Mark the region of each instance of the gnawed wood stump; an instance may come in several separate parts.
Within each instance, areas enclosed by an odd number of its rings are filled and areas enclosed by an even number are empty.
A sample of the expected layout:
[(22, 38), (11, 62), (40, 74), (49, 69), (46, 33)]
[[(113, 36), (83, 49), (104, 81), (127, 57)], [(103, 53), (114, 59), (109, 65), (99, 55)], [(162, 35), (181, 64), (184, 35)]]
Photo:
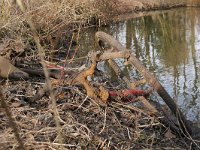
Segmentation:
[(10, 61), (1, 56), (0, 57), (0, 76), (1, 78), (16, 79), (28, 79), (29, 77), (29, 75), (25, 72), (19, 69), (10, 63)]

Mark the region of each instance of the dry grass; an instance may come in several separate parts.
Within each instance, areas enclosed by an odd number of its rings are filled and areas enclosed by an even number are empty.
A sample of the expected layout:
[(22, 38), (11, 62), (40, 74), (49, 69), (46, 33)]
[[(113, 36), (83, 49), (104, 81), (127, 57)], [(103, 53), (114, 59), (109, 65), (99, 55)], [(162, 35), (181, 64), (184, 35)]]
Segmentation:
[[(19, 7), (10, 0), (2, 0), (0, 3), (0, 39), (6, 39), (10, 38), (15, 40), (20, 38), (25, 44), (28, 40), (30, 41), (32, 37), (29, 26), (26, 22), (27, 18), (31, 18), (35, 25), (41, 41), (44, 40), (51, 42), (52, 38), (57, 37), (61, 38), (61, 36), (66, 36), (70, 30), (77, 29), (81, 26), (88, 25), (91, 21), (96, 22), (96, 18), (101, 18), (99, 17), (103, 14), (95, 7), (96, 3), (92, 0), (82, 0), (84, 1), (76, 0), (62, 0), (58, 1), (46, 0), (28, 0), (24, 2), (27, 7), (27, 11), (25, 13), (21, 13)], [(65, 35), (62, 34), (65, 33)]]
[[(167, 130), (156, 118), (133, 110), (131, 106), (127, 107), (122, 103), (116, 102), (110, 103), (107, 108), (102, 108), (86, 96), (83, 89), (75, 87), (59, 87), (59, 94), (56, 95), (56, 101), (58, 113), (57, 115), (60, 125), (59, 132), (54, 119), (54, 111), (48, 97), (44, 97), (30, 106), (23, 102), (24, 98), (34, 95), (36, 90), (40, 85), (37, 78), (30, 81), (8, 82), (2, 84), (4, 95), (7, 99), (11, 111), (16, 121), (22, 141), (27, 149), (134, 149), (152, 148), (169, 146), (178, 149), (178, 142), (174, 143), (172, 135), (167, 137), (165, 134)], [(106, 1), (82, 0), (28, 0), (24, 1), (27, 7), (27, 11), (23, 14), (17, 5), (10, 0), (2, 0), (0, 3), (1, 10), (0, 15), (0, 40), (8, 38), (15, 39), (21, 39), (24, 43), (29, 42), (34, 42), (33, 38), (33, 33), (30, 29), (29, 25), (26, 20), (30, 18), (36, 27), (37, 33), (43, 46), (47, 44), (51, 43), (53, 37), (61, 38), (62, 33), (66, 33), (66, 30), (77, 28), (85, 25), (89, 25), (92, 20), (96, 21), (104, 15), (102, 14), (108, 11), (108, 7), (111, 8), (115, 6), (113, 3), (109, 5)], [(0, 149), (18, 149), (18, 144), (8, 123), (9, 122), (4, 113), (3, 108), (0, 108), (0, 140)], [(60, 132), (62, 139), (62, 144), (58, 139)], [(104, 7), (97, 7), (102, 2)]]
[(60, 25), (66, 25), (70, 23), (83, 23), (87, 22), (87, 20), (99, 14), (99, 10), (94, 8), (94, 1), (90, 0), (82, 0), (84, 1), (76, 0), (57, 1), (47, 0), (41, 0), (35, 1), (33, 0), (25, 1), (25, 5), (27, 6), (27, 12), (24, 14), (21, 13), (18, 8), (15, 4), (8, 0), (2, 0), (4, 1), (0, 4), (2, 8), (0, 24), (1, 24), (1, 28), (15, 29), (15, 30), (19, 28), (20, 27), (25, 25), (24, 22), (25, 21), (27, 17), (32, 16), (31, 17), (36, 25), (41, 28), (45, 27), (50, 30), (56, 29), (56, 26)]
[[(27, 7), (27, 10), (25, 14), (22, 14), (18, 7), (14, 4), (13, 0), (0, 0), (0, 39), (3, 37), (9, 37), (13, 39), (17, 39), (21, 36), (21, 39), (27, 39), (30, 34), (29, 29), (26, 23), (26, 18), (31, 17), (35, 24), (38, 31), (41, 35), (41, 39), (52, 34), (56, 34), (56, 36), (61, 36), (59, 32), (65, 32), (65, 30), (69, 30), (69, 25), (73, 25), (72, 26), (77, 29), (81, 25), (88, 25), (92, 22), (93, 23), (99, 23), (100, 19), (108, 17), (112, 13), (116, 14), (117, 11), (122, 12), (135, 11), (133, 10), (143, 9), (147, 10), (152, 8), (166, 5), (184, 3), (185, 0), (168, 1), (158, 0), (155, 1), (135, 0), (135, 2), (131, 2), (131, 6), (127, 7), (130, 0), (125, 1), (123, 0), (112, 1), (100, 0), (54, 0), (56, 1), (50, 0), (26, 0), (24, 1)], [(126, 8), (123, 7), (125, 4)]]
[[(60, 87), (57, 97), (57, 106), (59, 114), (59, 120), (61, 124), (60, 133), (62, 134), (63, 144), (59, 143), (57, 130), (54, 119), (53, 111), (51, 108), (51, 103), (48, 97), (43, 97), (41, 100), (37, 101), (30, 106), (22, 102), (24, 95), (31, 97), (36, 88), (41, 86), (38, 82), (27, 84), (28, 81), (19, 81), (14, 84), (10, 82), (4, 86), (4, 95), (8, 97), (7, 101), (18, 126), (19, 133), (26, 148), (29, 149), (102, 149), (147, 149), (167, 147), (178, 149), (183, 149), (184, 143), (179, 139), (170, 134), (166, 135), (167, 130), (156, 118), (131, 109), (131, 106), (118, 102), (114, 101), (106, 108), (102, 108), (86, 96), (84, 90), (79, 87)], [(13, 134), (13, 132), (8, 126), (8, 120), (1, 107), (0, 116), (1, 120), (0, 125), (0, 140), (1, 138), (0, 149), (17, 149), (18, 145)], [(36, 82), (39, 79), (35, 78)]]

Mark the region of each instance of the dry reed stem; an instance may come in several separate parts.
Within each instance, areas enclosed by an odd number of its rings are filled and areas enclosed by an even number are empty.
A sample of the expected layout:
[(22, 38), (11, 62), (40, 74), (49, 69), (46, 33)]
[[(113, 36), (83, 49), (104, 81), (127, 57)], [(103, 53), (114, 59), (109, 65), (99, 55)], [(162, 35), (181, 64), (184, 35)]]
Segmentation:
[(13, 30), (16, 30), (17, 27), (26, 29), (26, 28), (27, 27), (23, 26), (23, 21), (27, 19), (25, 18), (30, 18), (33, 20), (36, 27), (41, 28), (50, 33), (57, 31), (64, 25), (67, 25), (71, 23), (87, 23), (91, 17), (100, 16), (101, 14), (97, 7), (96, 9), (95, 6), (95, 2), (92, 0), (82, 0), (84, 1), (76, 0), (61, 0), (60, 2), (56, 1), (48, 0), (36, 0), (24, 1), (26, 8), (27, 6), (26, 12), (22, 14), (19, 10), (19, 9), (13, 6), (14, 4), (10, 1), (12, 0), (3, 0), (4, 4), (0, 2), (0, 6), (3, 8), (1, 13), (2, 13), (3, 18), (0, 18), (0, 22), (1, 28), (5, 28)]
[[(59, 143), (62, 144), (62, 137), (60, 133), (60, 127), (59, 118), (59, 114), (57, 109), (55, 96), (53, 92), (52, 86), (49, 78), (49, 74), (45, 64), (44, 61), (45, 63), (44, 56), (44, 51), (40, 43), (39, 36), (37, 34), (35, 26), (31, 18), (27, 18), (27, 21), (30, 26), (31, 30), (33, 34), (33, 37), (37, 47), (37, 49), (39, 53), (40, 58), (42, 66), (44, 71), (46, 83), (49, 91), (50, 93), (50, 98), (52, 103), (52, 107), (54, 115), (55, 122), (57, 127), (57, 131)], [(17, 3), (23, 13), (27, 12), (26, 11), (26, 7), (24, 3), (20, 0), (16, 0)]]
[(3, 95), (1, 88), (0, 89), (0, 95), (1, 107), (3, 107), (7, 116), (9, 120), (9, 124), (11, 128), (12, 128), (15, 135), (17, 141), (18, 141), (20, 149), (25, 150), (24, 144), (23, 143), (20, 137), (18, 129), (14, 119), (13, 118), (9, 108), (8, 107), (4, 98)]

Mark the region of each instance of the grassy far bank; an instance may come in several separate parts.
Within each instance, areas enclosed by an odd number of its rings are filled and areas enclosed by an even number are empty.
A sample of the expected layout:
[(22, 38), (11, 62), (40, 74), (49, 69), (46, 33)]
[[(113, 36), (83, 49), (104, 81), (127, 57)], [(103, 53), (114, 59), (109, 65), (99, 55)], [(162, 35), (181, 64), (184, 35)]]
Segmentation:
[[(7, 97), (13, 116), (16, 120), (22, 138), (26, 147), (30, 149), (62, 149), (66, 148), (71, 149), (83, 149), (87, 148), (94, 149), (129, 149), (134, 148), (136, 149), (162, 147), (170, 147), (183, 149), (186, 143), (177, 137), (166, 127), (155, 118), (141, 113), (136, 112), (123, 104), (115, 103), (110, 104), (106, 109), (102, 109), (91, 100), (76, 87), (67, 87), (63, 88), (65, 94), (61, 93), (57, 98), (60, 126), (61, 124), (60, 134), (62, 134), (62, 141), (59, 140), (59, 133), (56, 128), (49, 98), (45, 97), (39, 101), (36, 102), (34, 107), (30, 107), (19, 103), (19, 99), (15, 98), (15, 95), (22, 95), (24, 90), (30, 97), (34, 94), (39, 85), (37, 83), (42, 81), (37, 79), (30, 83), (25, 81), (15, 82), (9, 82), (3, 85), (5, 97)], [(1, 39), (1, 43), (5, 43), (5, 39), (11, 39), (21, 46), (14, 46), (14, 49), (25, 49), (28, 44), (33, 51), (36, 51), (34, 45), (32, 34), (26, 20), (30, 16), (36, 27), (42, 46), (47, 50), (51, 51), (55, 49), (59, 49), (57, 42), (62, 38), (68, 35), (70, 30), (78, 29), (84, 26), (89, 26), (93, 24), (99, 24), (99, 22), (109, 19), (109, 16), (123, 12), (127, 5), (128, 1), (123, 1), (123, 3), (100, 1), (36, 1), (26, 1), (27, 10), (26, 14), (22, 14), (17, 5), (7, 0), (1, 4)], [(16, 149), (17, 145), (12, 132), (8, 127), (7, 123), (7, 119), (0, 110), (1, 123), (0, 126), (2, 143), (0, 149)], [(148, 2), (144, 1), (135, 1), (129, 6), (129, 11), (141, 9), (151, 9), (160, 5), (161, 1)], [(172, 5), (168, 3), (166, 6)], [(22, 90), (19, 93), (18, 89)]]

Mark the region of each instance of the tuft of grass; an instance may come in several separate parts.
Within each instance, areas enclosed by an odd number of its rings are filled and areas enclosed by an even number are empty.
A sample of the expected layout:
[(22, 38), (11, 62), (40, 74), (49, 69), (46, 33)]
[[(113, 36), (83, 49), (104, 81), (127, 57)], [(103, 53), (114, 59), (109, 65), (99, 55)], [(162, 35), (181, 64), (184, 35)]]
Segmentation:
[(3, 0), (1, 1), (0, 2), (0, 27), (1, 27), (5, 26), (8, 22), (11, 14), (11, 4), (4, 0)]
[[(101, 14), (98, 9), (97, 10), (94, 6), (94, 1), (90, 0), (61, 0), (57, 1), (47, 0), (36, 0), (38, 1), (33, 0), (25, 1), (25, 5), (27, 6), (27, 10), (29, 10), (24, 14), (22, 14), (19, 9), (16, 8), (15, 4), (12, 3), (8, 0), (3, 0), (0, 4), (2, 8), (1, 11), (1, 18), (0, 20), (1, 28), (5, 28), (16, 29), (19, 27), (25, 26), (24, 22), (24, 18), (31, 16), (32, 19), (39, 29), (40, 28), (44, 28), (44, 30), (49, 30), (54, 31), (59, 29), (59, 27), (73, 23), (87, 23), (87, 22), (91, 17), (95, 17), (97, 15), (101, 15)], [(6, 20), (2, 18), (7, 18)]]
[[(0, 39), (5, 38), (5, 34), (6, 35), (13, 39), (17, 38), (19, 35), (22, 36), (22, 39), (28, 39), (31, 35), (29, 26), (26, 22), (27, 18), (29, 18), (32, 20), (36, 27), (37, 32), (41, 35), (40, 37), (41, 39), (61, 31), (63, 32), (71, 28), (68, 27), (73, 26), (73, 28), (78, 28), (81, 24), (81, 26), (88, 25), (91, 21), (91, 19), (95, 20), (101, 16), (102, 14), (96, 6), (96, 2), (93, 0), (54, 0), (56, 1), (48, 0), (39, 0), (35, 1), (35, 0), (24, 1), (27, 10), (25, 13), (21, 13), (19, 7), (10, 0), (4, 0), (0, 2)], [(58, 36), (57, 34), (53, 36)]]

